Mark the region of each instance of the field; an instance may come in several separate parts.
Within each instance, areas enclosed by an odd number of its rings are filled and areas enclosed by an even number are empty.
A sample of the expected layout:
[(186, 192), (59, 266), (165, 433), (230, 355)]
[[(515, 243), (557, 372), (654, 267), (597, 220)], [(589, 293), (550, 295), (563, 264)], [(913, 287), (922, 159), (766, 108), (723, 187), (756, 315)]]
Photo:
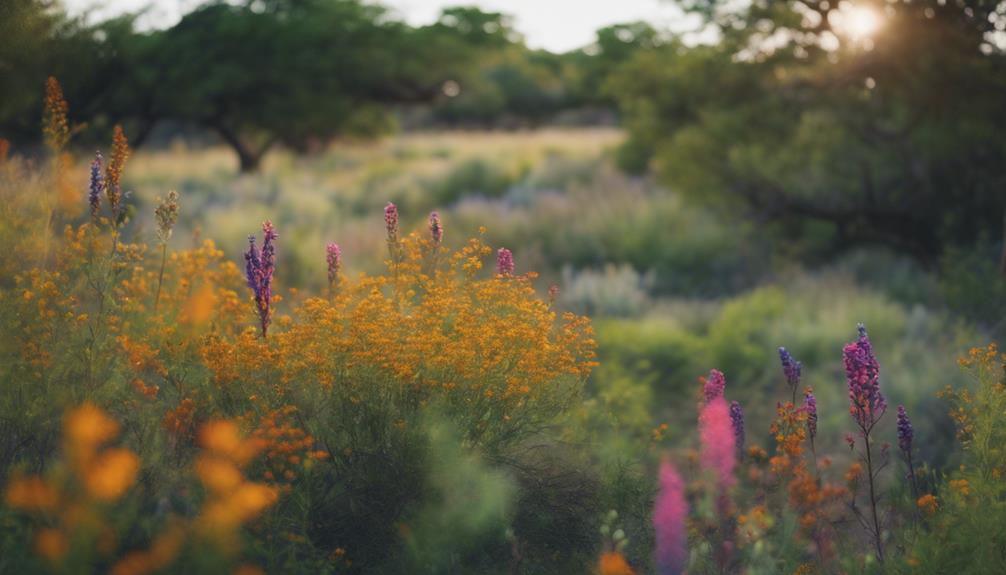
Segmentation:
[(131, 154), (121, 131), (99, 160), (64, 151), (58, 110), (47, 125), (51, 153), (33, 158), (5, 148), (0, 159), (2, 368), (0, 476), (6, 486), (0, 510), (0, 572), (377, 573), (945, 573), (969, 556), (982, 562), (962, 572), (995, 573), (1002, 542), (1004, 357), (987, 340), (998, 328), (953, 311), (943, 277), (902, 255), (879, 248), (855, 249), (818, 266), (801, 263), (795, 248), (769, 238), (758, 225), (688, 201), (650, 175), (628, 176), (614, 162), (625, 133), (612, 128), (406, 133), (374, 142), (346, 140), (307, 157), (274, 151), (257, 174), (237, 175), (237, 162), (227, 150), (176, 143)]

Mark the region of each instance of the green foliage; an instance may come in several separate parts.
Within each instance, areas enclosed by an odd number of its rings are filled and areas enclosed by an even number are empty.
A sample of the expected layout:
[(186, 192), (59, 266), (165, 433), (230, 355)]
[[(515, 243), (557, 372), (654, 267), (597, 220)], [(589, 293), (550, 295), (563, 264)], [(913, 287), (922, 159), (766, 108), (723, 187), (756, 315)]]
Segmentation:
[(716, 45), (689, 47), (674, 43), (636, 54), (610, 78), (631, 136), (621, 155), (625, 167), (638, 170), (652, 161), (664, 181), (694, 199), (733, 213), (753, 213), (792, 234), (813, 219), (833, 226), (829, 243), (835, 251), (857, 245), (884, 244), (931, 266), (947, 245), (973, 245), (981, 236), (999, 237), (1006, 203), (1002, 194), (1006, 148), (989, 138), (1006, 124), (1000, 105), (1006, 59), (1000, 45), (990, 41), (991, 25), (980, 16), (992, 10), (987, 3), (971, 2), (947, 6), (937, 1), (888, 3), (877, 13), (881, 27), (865, 41), (828, 23), (840, 17), (841, 3), (756, 2), (736, 8), (719, 1), (690, 3), (718, 28), (723, 40)]
[[(938, 573), (990, 574), (998, 571), (1006, 554), (1006, 486), (1002, 480), (1006, 431), (1002, 415), (1006, 409), (1006, 358), (1000, 355), (994, 345), (984, 349), (976, 348), (961, 362), (970, 376), (969, 387), (953, 390), (948, 386), (947, 395), (963, 448), (963, 457), (959, 468), (949, 473), (937, 488), (935, 512), (922, 512), (922, 517), (906, 535), (904, 544), (909, 551), (911, 572)], [(899, 566), (890, 571), (896, 573), (910, 571)]]

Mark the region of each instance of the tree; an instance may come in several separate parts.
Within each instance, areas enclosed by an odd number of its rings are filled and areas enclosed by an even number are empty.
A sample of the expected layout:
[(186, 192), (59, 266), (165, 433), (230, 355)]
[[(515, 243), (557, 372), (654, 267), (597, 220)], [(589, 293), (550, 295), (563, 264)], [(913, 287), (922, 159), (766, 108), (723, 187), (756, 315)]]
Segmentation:
[(1006, 141), (997, 136), (1006, 126), (1006, 57), (992, 34), (1006, 26), (1006, 3), (975, 0), (943, 3), (938, 0), (844, 3), (810, 0), (756, 1), (737, 11), (718, 0), (692, 0), (686, 7), (703, 13), (720, 34), (721, 42), (713, 46), (686, 47), (676, 43), (638, 54), (612, 77), (631, 134), (629, 145), (636, 155), (649, 159), (667, 182), (693, 197), (731, 211), (739, 209), (773, 223), (791, 237), (800, 237), (810, 221), (830, 229), (830, 246), (836, 249), (867, 243), (885, 244), (933, 265), (947, 245), (971, 245), (984, 236), (999, 235), (1006, 206)]

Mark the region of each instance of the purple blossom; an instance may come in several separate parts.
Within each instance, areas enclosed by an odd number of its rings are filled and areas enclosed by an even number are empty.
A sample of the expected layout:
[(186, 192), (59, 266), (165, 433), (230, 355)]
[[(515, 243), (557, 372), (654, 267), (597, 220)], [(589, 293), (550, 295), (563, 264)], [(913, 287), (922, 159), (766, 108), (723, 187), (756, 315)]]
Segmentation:
[(805, 393), (805, 403), (804, 408), (807, 414), (807, 429), (809, 437), (812, 443), (816, 437), (818, 418), (816, 399), (810, 390)]
[(249, 288), (253, 291), (257, 310), (259, 315), (262, 335), (266, 338), (268, 327), (271, 321), (271, 283), (275, 265), (275, 240), (279, 238), (271, 221), (265, 221), (262, 226), (264, 236), (262, 250), (257, 249), (254, 235), (249, 236), (249, 250), (245, 253), (246, 269), (246, 277)]
[(868, 432), (884, 413), (887, 407), (885, 399), (879, 388), (879, 364), (875, 356), (864, 325), (859, 324), (859, 338), (854, 342), (847, 344), (843, 350), (844, 365), (847, 378), (850, 401), (850, 413), (862, 430)]
[(96, 218), (100, 208), (101, 194), (104, 187), (104, 182), (102, 174), (103, 166), (103, 157), (99, 150), (96, 152), (95, 157), (91, 164), (90, 173), (90, 181), (88, 198), (90, 206), (92, 218)]
[(338, 244), (334, 243), (328, 243), (326, 247), (326, 256), (328, 279), (329, 285), (330, 287), (336, 284), (342, 266), (341, 257), (341, 250)]
[(784, 374), (790, 386), (795, 387), (799, 384), (801, 377), (801, 372), (802, 366), (801, 362), (795, 360), (795, 359), (785, 347), (779, 347), (778, 351)]
[(903, 405), (897, 406), (897, 434), (899, 447), (906, 455), (910, 455), (914, 436), (914, 429), (908, 417), (905, 409)]
[(498, 275), (505, 276), (512, 276), (514, 272), (515, 266), (512, 252), (506, 248), (501, 247), (497, 252), (496, 270)]
[(743, 410), (738, 401), (732, 401), (729, 410), (736, 448), (739, 453), (743, 453), (743, 449), (745, 441), (744, 418)]
[(706, 404), (719, 397), (723, 397), (725, 389), (725, 378), (723, 373), (715, 369), (711, 369), (708, 376), (703, 381), (703, 392)]
[(388, 242), (393, 244), (397, 242), (399, 230), (399, 217), (398, 210), (395, 204), (389, 201), (385, 207), (384, 212)]
[(429, 227), (432, 240), (437, 247), (441, 244), (443, 236), (443, 227), (438, 211), (434, 211), (430, 213), (429, 220)]

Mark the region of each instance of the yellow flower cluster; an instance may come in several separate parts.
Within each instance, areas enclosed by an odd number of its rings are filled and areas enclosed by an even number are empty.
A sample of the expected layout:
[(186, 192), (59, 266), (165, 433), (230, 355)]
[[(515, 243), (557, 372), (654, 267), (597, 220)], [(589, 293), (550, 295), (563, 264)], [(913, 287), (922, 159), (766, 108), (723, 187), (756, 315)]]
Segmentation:
[(218, 386), (251, 385), (251, 394), (284, 396), (292, 382), (308, 382), (349, 402), (382, 401), (405, 394), (414, 402), (442, 401), (474, 420), (498, 422), (505, 427), (519, 417), (537, 411), (555, 412), (568, 403), (595, 363), (593, 331), (587, 319), (567, 313), (561, 318), (535, 294), (531, 276), (478, 278), (475, 273), (490, 250), (475, 238), (450, 258), (440, 257), (441, 248), (413, 235), (404, 238), (387, 275), (345, 280), (331, 299), (310, 298), (294, 308), (291, 319), (278, 321), (278, 329), (265, 341), (250, 327), (234, 336), (219, 331), (204, 339), (200, 354)]
[(89, 403), (68, 412), (64, 420), (64, 453), (71, 475), (70, 479), (62, 480), (58, 477), (47, 479), (37, 476), (16, 476), (8, 483), (5, 502), (12, 507), (47, 520), (48, 527), (38, 529), (35, 533), (35, 547), (38, 554), (55, 564), (61, 563), (75, 536), (92, 532), (99, 533), (99, 546), (106, 548), (114, 546), (114, 535), (101, 521), (100, 506), (113, 503), (121, 498), (134, 483), (139, 469), (139, 458), (129, 449), (104, 446), (119, 435), (119, 425), (102, 411)]

